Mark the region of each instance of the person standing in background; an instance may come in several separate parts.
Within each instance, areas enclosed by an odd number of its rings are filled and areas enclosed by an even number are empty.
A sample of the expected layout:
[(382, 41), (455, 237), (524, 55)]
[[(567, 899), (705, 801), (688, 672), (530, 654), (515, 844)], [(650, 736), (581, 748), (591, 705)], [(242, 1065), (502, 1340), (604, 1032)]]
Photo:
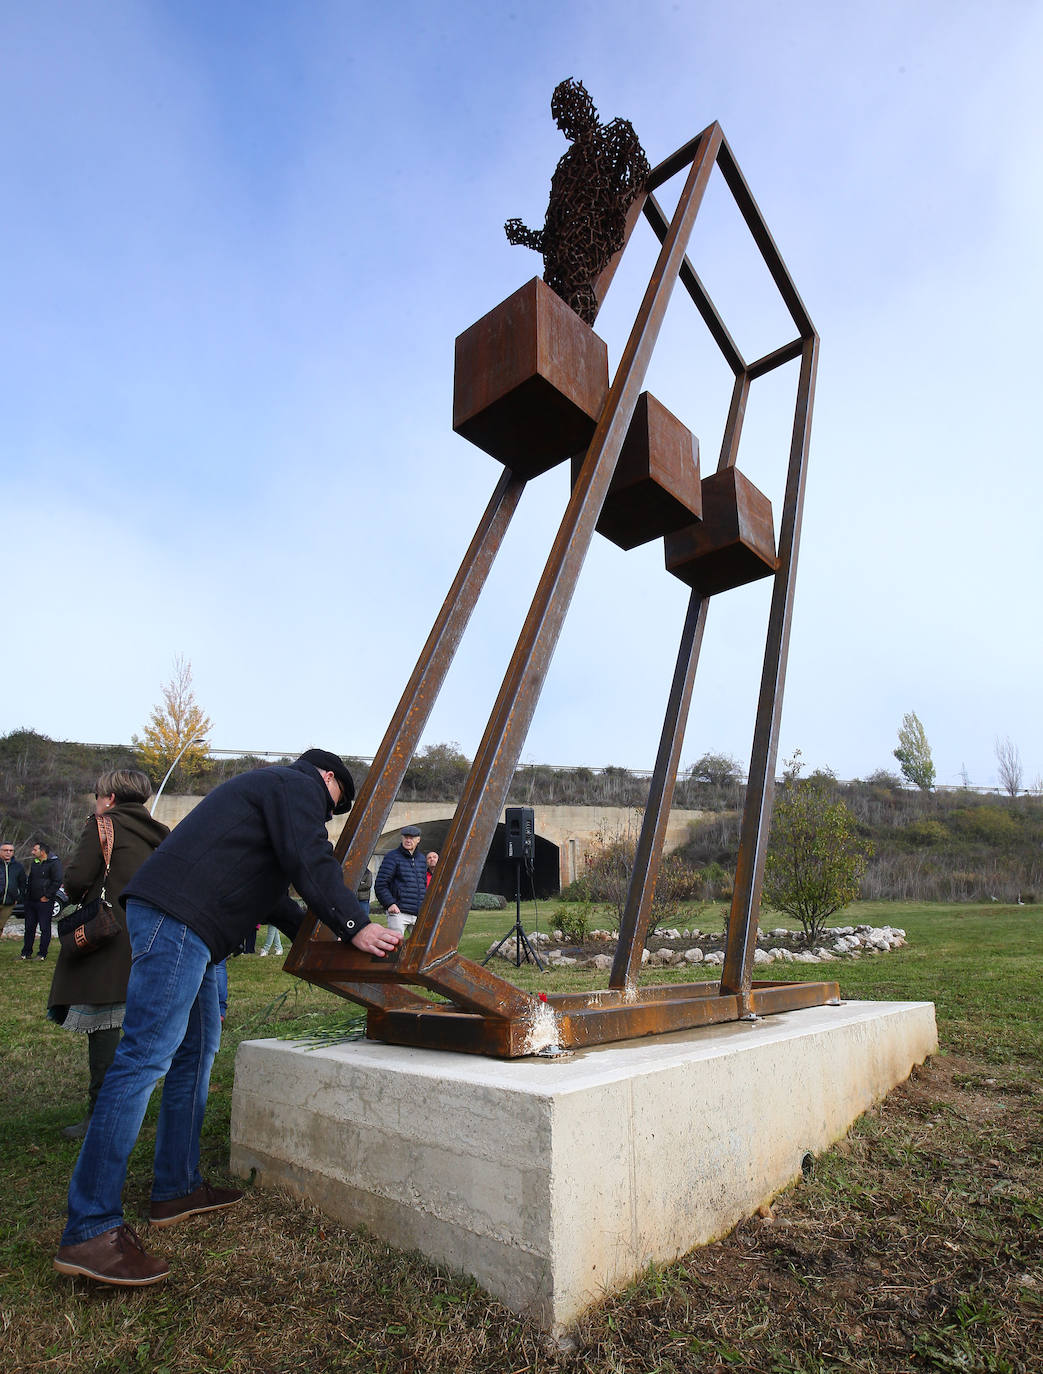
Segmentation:
[(363, 871), (356, 890), (356, 896), (364, 912), (368, 915), (370, 914), (371, 900), (373, 885), (373, 878), (368, 866)]
[(55, 897), (62, 883), (63, 875), (61, 861), (48, 842), (42, 840), (33, 845), (32, 860), (27, 877), (27, 888), (25, 902), (25, 928), (21, 959), (31, 960), (37, 929), (40, 933), (38, 960), (46, 960), (51, 937), (51, 924)]
[[(131, 962), (131, 946), (119, 897), (132, 876), (169, 833), (168, 827), (154, 820), (145, 806), (151, 792), (151, 781), (144, 772), (129, 769), (104, 772), (96, 783), (94, 814), (88, 820), (63, 879), (71, 900), (89, 902), (104, 893), (121, 928), (115, 936), (86, 956), (61, 946), (48, 999), (48, 1018), (67, 1030), (86, 1034), (89, 1081), (87, 1113), (82, 1120), (61, 1130), (66, 1139), (80, 1139), (86, 1132), (104, 1077), (114, 1058), (121, 1034)], [(101, 835), (107, 822), (111, 824), (112, 846), (107, 864)]]
[(283, 950), (279, 929), (276, 925), (270, 924), (268, 928), (268, 934), (265, 943), (259, 952), (260, 956), (264, 957), (274, 950), (274, 953), (278, 956), (282, 956)]
[(27, 882), (24, 868), (14, 857), (14, 844), (4, 841), (0, 846), (0, 936), (16, 904), (25, 900)]
[(420, 830), (416, 825), (406, 825), (401, 831), (401, 844), (386, 854), (379, 868), (375, 885), (376, 897), (387, 913), (389, 929), (403, 933), (414, 925), (426, 890), (427, 867), (424, 854), (419, 852)]

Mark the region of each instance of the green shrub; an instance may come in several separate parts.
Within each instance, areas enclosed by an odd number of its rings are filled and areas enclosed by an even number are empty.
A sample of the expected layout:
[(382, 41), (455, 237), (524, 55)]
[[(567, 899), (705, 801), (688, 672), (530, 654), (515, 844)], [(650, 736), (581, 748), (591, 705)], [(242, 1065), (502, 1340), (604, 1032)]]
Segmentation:
[(833, 801), (831, 787), (818, 778), (789, 783), (776, 801), (764, 874), (764, 898), (771, 908), (799, 920), (808, 946), (820, 937), (827, 919), (854, 901), (873, 846), (859, 840), (855, 818), (843, 801)]
[(701, 871), (700, 875), (703, 886), (702, 897), (707, 901), (731, 898), (734, 880), (733, 875), (722, 865), (714, 861), (707, 864)]
[(560, 890), (559, 895), (559, 901), (571, 903), (589, 903), (592, 899), (591, 885), (589, 880), (584, 874)]
[(506, 898), (499, 894), (476, 892), (471, 902), (471, 910), (485, 911), (504, 910), (507, 906)]
[(948, 832), (946, 828), (940, 821), (931, 819), (917, 820), (906, 826), (902, 835), (908, 842), (919, 847), (928, 847), (943, 843), (948, 839)]
[(565, 907), (559, 907), (554, 918), (554, 924), (568, 943), (581, 944), (586, 940), (590, 927), (591, 905), (585, 902), (574, 902)]
[(957, 812), (955, 819), (957, 824), (962, 831), (992, 846), (1006, 846), (1017, 839), (1019, 829), (1016, 821), (1010, 810), (993, 805), (981, 805)]

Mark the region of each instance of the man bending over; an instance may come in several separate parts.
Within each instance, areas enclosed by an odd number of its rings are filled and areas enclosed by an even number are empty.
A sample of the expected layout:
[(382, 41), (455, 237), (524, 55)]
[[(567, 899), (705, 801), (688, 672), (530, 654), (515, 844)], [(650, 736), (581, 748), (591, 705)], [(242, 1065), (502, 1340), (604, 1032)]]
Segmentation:
[(354, 795), (353, 779), (340, 757), (312, 748), (290, 765), (255, 770), (229, 780), (203, 799), (140, 868), (122, 894), (133, 954), (122, 1040), (99, 1094), (69, 1188), (67, 1225), (53, 1266), (60, 1272), (126, 1288), (159, 1283), (169, 1274), (169, 1264), (146, 1251), (123, 1217), (121, 1195), (130, 1156), (155, 1084), (165, 1076), (157, 1127), (150, 1215), (151, 1227), (165, 1228), (197, 1215), (231, 1207), (243, 1193), (209, 1186), (199, 1171), (200, 1138), (212, 1064), (219, 1045), (221, 1027), (216, 968), (259, 923), (270, 923), (294, 937), (302, 914), (287, 892), (291, 883), (335, 935), (365, 952), (382, 958), (400, 943), (400, 935), (370, 921), (345, 883), (324, 826), (331, 815), (348, 812)]

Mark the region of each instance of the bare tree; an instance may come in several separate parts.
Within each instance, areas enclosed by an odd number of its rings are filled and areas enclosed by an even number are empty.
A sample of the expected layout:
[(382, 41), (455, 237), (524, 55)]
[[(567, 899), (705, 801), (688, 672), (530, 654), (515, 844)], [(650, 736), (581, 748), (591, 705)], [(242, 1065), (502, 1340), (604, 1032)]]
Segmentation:
[(998, 736), (995, 742), (995, 754), (998, 766), (998, 774), (1001, 787), (1013, 798), (1022, 790), (1023, 780), (1023, 766), (1017, 746), (1009, 736), (1001, 740)]

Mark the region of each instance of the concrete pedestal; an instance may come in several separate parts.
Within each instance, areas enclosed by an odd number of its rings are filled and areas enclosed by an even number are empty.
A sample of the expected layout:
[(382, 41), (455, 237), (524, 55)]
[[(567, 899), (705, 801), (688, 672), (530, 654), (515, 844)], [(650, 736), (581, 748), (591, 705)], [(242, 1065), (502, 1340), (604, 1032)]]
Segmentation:
[(621, 1287), (653, 1261), (668, 1261), (725, 1233), (797, 1176), (806, 1153), (817, 1154), (843, 1135), (852, 1122), (938, 1047), (932, 1003), (851, 1003), (589, 1049), (564, 1059), (502, 1061), (364, 1042), (311, 1050), (283, 1041), (243, 1042), (237, 1054), (232, 1114), (231, 1169), (302, 1196), (345, 1223), (362, 1224), (391, 1243), (472, 1275), (493, 1295), (550, 1330), (559, 1330), (605, 1294)]

